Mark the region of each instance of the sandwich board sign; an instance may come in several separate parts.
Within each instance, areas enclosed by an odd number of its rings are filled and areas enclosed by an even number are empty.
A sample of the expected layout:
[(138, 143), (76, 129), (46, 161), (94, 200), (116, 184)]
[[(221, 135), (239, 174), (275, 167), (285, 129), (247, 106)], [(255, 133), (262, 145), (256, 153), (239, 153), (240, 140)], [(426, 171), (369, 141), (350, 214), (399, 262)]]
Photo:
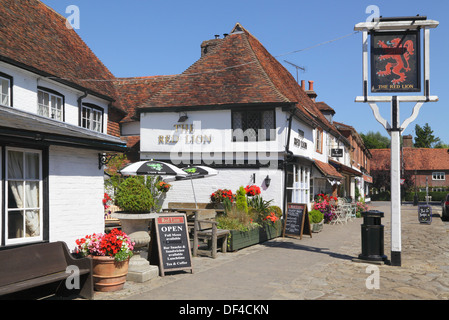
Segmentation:
[(174, 214), (160, 215), (154, 220), (152, 236), (151, 255), (150, 261), (158, 260), (161, 276), (165, 276), (166, 272), (182, 270), (190, 270), (193, 274), (192, 262), (186, 215), (175, 213)]
[(287, 211), (284, 223), (283, 236), (288, 235), (301, 238), (302, 240), (302, 235), (305, 234), (312, 236), (311, 228), (307, 208), (307, 204), (291, 203), (287, 203)]

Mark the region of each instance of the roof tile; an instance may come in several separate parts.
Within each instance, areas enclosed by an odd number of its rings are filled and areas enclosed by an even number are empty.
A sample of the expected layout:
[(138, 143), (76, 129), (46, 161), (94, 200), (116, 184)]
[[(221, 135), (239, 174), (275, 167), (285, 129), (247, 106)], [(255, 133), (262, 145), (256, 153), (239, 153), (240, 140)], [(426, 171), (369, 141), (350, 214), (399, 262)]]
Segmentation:
[[(403, 161), (405, 170), (449, 170), (449, 156), (448, 149), (415, 148), (403, 148)], [(371, 170), (390, 170), (390, 149), (369, 149), (372, 155), (371, 164)]]
[[(66, 28), (66, 19), (44, 4), (37, 0), (2, 0), (0, 8), (0, 58), (4, 61), (26, 66), (30, 69), (45, 73), (57, 80), (63, 80), (112, 99), (117, 97), (112, 81), (114, 77), (111, 73), (95, 55), (74, 30)], [(120, 109), (119, 100), (112, 105)], [(93, 79), (96, 81), (88, 81)]]

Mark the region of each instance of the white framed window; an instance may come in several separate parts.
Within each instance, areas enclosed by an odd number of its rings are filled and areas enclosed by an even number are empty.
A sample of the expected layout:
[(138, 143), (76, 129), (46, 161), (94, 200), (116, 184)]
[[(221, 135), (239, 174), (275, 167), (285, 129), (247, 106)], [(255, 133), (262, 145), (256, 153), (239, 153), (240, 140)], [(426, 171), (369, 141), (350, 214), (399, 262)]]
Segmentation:
[(61, 121), (64, 121), (64, 113), (63, 115), (64, 107), (64, 97), (60, 94), (51, 90), (38, 89), (38, 114), (46, 117)]
[(43, 240), (43, 212), (42, 208), (43, 190), (42, 167), (42, 151), (38, 150), (13, 148), (6, 148), (5, 179), (6, 196), (5, 207), (5, 211), (6, 215), (5, 220), (5, 244), (7, 245)]
[(103, 109), (97, 106), (89, 104), (83, 104), (82, 108), (81, 117), (81, 126), (88, 129), (99, 132), (103, 132)]
[(0, 105), (7, 106), (11, 106), (11, 79), (4, 77), (0, 76)]
[(445, 180), (445, 172), (432, 172), (432, 180)]
[(316, 128), (316, 132), (315, 147), (316, 152), (321, 153), (322, 153), (323, 147), (323, 130), (319, 128)]

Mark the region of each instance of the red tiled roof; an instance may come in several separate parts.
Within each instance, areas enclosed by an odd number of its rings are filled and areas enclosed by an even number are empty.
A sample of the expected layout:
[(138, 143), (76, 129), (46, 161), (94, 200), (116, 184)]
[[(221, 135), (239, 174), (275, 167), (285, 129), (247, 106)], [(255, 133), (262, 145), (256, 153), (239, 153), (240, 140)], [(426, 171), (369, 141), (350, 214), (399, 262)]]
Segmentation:
[(324, 102), (317, 102), (315, 103), (317, 107), (320, 111), (329, 111), (333, 113), (334, 114), (335, 114), (335, 110)]
[(390, 149), (369, 149), (370, 153), (371, 152), (372, 156), (370, 164), (370, 169), (371, 171), (378, 170), (382, 171), (386, 170), (390, 170)]
[(200, 106), (273, 102), (285, 102), (289, 101), (273, 85), (258, 62), (251, 48), (246, 33), (235, 33), (229, 35), (214, 48), (202, 57), (156, 95), (148, 101), (141, 107), (163, 107)]
[[(111, 73), (95, 55), (74, 30), (66, 28), (66, 19), (44, 4), (37, 0), (2, 0), (0, 7), (0, 60), (26, 68), (32, 71), (68, 84), (81, 87), (102, 96), (108, 97), (112, 100), (116, 98), (115, 89), (111, 81), (114, 77)], [(108, 81), (85, 81), (86, 79), (106, 80)], [(118, 100), (112, 106), (120, 108)]]
[[(403, 148), (403, 161), (405, 170), (449, 170), (449, 156), (448, 149), (415, 148)], [(369, 149), (372, 154), (371, 165), (371, 170), (390, 170), (390, 149)]]
[(135, 108), (144, 103), (163, 88), (169, 82), (173, 80), (175, 76), (150, 76), (148, 77), (121, 78), (117, 78), (114, 84), (118, 93), (123, 108), (128, 111), (128, 115), (120, 122), (128, 122), (139, 119), (133, 119), (136, 114)]
[(146, 109), (172, 107), (203, 107), (225, 105), (268, 103), (295, 103), (298, 110), (310, 121), (319, 121), (336, 134), (340, 135), (336, 129), (324, 116), (302, 88), (298, 84), (290, 73), (268, 52), (258, 40), (239, 24), (237, 23), (230, 34), (219, 42), (207, 53), (180, 75), (170, 82), (157, 94), (140, 106)]
[(315, 164), (320, 171), (327, 177), (342, 179), (343, 177), (336, 169), (335, 167), (328, 163), (325, 163), (321, 161), (314, 159), (313, 159)]

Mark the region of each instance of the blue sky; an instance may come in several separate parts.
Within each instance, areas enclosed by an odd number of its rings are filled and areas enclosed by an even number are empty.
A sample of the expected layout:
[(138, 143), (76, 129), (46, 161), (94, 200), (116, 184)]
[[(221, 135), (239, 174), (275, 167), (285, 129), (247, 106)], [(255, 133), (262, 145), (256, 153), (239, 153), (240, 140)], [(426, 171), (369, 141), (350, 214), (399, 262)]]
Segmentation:
[[(362, 94), (362, 33), (352, 34), (355, 23), (365, 21), (370, 14), (365, 12), (369, 5), (376, 5), (383, 17), (422, 15), (440, 22), (440, 26), (430, 31), (431, 77), (430, 94), (439, 96), (439, 102), (424, 104), (418, 117), (402, 134), (414, 134), (415, 124), (423, 125), (428, 122), (437, 137), (449, 145), (449, 84), (447, 74), (449, 70), (449, 1), (445, 0), (336, 0), (244, 0), (232, 2), (209, 0), (129, 0), (125, 1), (111, 0), (42, 0), (48, 5), (67, 18), (66, 8), (70, 5), (77, 5), (80, 11), (80, 27), (77, 31), (79, 35), (116, 77), (126, 77), (179, 74), (200, 58), (200, 42), (231, 31), (237, 21), (250, 32), (296, 77), (296, 69), (283, 61), (286, 60), (307, 69), (299, 74), (300, 80), (313, 80), (318, 101), (324, 101), (336, 111), (335, 120), (353, 126), (360, 134), (372, 131), (388, 136), (387, 132), (375, 119), (368, 104), (354, 102), (355, 97)], [(410, 116), (413, 105), (404, 103), (400, 105), (401, 122)], [(390, 121), (390, 104), (382, 103), (378, 106), (383, 117)], [(341, 37), (345, 38), (322, 45), (317, 45)]]

